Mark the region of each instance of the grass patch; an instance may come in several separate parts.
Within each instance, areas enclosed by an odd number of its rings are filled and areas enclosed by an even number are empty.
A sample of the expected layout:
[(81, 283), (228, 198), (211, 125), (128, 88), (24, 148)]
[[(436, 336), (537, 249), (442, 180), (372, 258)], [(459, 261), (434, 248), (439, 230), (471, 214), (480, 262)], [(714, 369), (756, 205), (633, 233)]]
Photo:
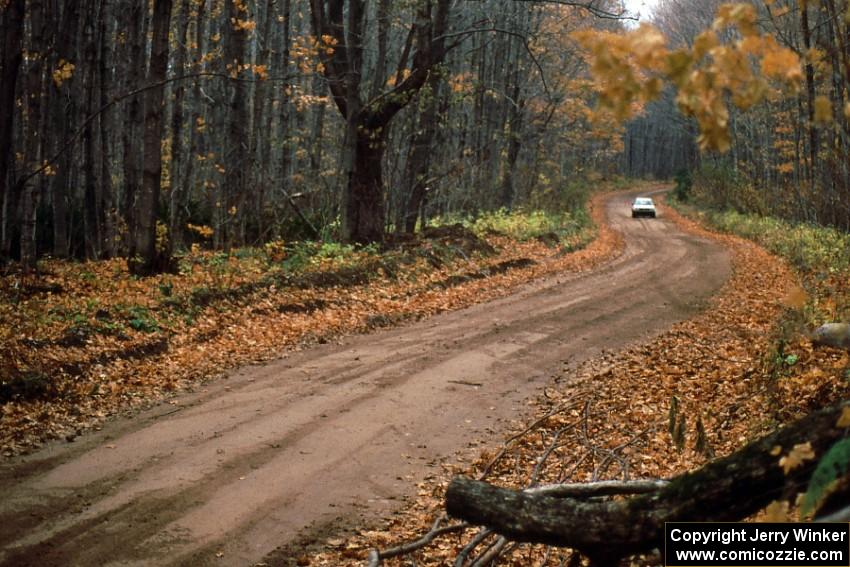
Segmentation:
[(720, 230), (738, 235), (754, 241), (774, 253), (788, 260), (801, 272), (826, 274), (850, 271), (850, 234), (831, 228), (808, 224), (797, 224), (775, 218), (740, 213), (733, 211), (707, 211), (704, 216), (710, 224)]
[(570, 250), (578, 249), (593, 239), (595, 235), (595, 228), (586, 209), (582, 207), (571, 211), (550, 211), (538, 210), (528, 211), (520, 209), (512, 210), (500, 209), (475, 216), (462, 218), (450, 217), (439, 219), (441, 224), (459, 223), (480, 237), (485, 238), (491, 234), (498, 234), (522, 242), (537, 239), (551, 246), (563, 245)]
[(695, 218), (717, 230), (749, 239), (786, 260), (800, 273), (807, 293), (806, 304), (801, 308), (805, 324), (814, 325), (829, 321), (850, 321), (850, 234), (832, 228), (802, 223), (796, 223), (776, 218), (725, 210), (697, 209), (670, 199), (670, 204), (685, 214)]

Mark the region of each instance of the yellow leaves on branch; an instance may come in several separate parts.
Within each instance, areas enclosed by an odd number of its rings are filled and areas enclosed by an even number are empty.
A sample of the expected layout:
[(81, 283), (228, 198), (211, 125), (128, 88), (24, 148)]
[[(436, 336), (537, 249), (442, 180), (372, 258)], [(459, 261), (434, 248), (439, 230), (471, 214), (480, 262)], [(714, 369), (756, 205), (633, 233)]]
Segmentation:
[(230, 77), (234, 79), (238, 78), (240, 73), (247, 71), (251, 71), (259, 80), (266, 80), (268, 77), (268, 67), (265, 65), (261, 65), (249, 63), (240, 64), (235, 59), (234, 62), (226, 65), (226, 68)]
[(591, 70), (596, 80), (602, 106), (613, 112), (620, 119), (626, 119), (633, 115), (636, 109), (634, 105), (644, 103), (658, 96), (661, 89), (661, 79), (657, 76), (650, 76), (650, 73), (659, 71), (658, 66), (667, 54), (663, 35), (653, 27), (643, 24), (639, 29), (625, 34), (589, 30), (577, 32), (573, 35), (589, 53)]
[(201, 237), (207, 239), (211, 238), (213, 236), (214, 232), (212, 228), (208, 226), (204, 225), (196, 225), (189, 223), (187, 225), (187, 229)]
[(244, 31), (253, 32), (256, 27), (256, 21), (252, 20), (246, 20), (238, 18), (231, 18), (231, 25), (235, 31)]
[(52, 78), (57, 88), (61, 87), (64, 82), (72, 78), (76, 66), (72, 63), (63, 59), (60, 59), (56, 68), (52, 73)]
[[(727, 4), (720, 7), (712, 27), (697, 36), (692, 47), (673, 50), (668, 48), (663, 34), (651, 25), (642, 24), (638, 29), (624, 33), (583, 31), (572, 34), (587, 52), (602, 107), (622, 120), (632, 117), (645, 103), (658, 98), (666, 82), (678, 89), (677, 102), (682, 112), (695, 118), (701, 130), (699, 141), (701, 148), (725, 151), (730, 147), (727, 99), (744, 111), (764, 99), (772, 92), (772, 82), (793, 90), (798, 88), (803, 76), (800, 60), (796, 53), (779, 45), (773, 36), (761, 34), (756, 27), (757, 15), (754, 6), (747, 4)], [(737, 39), (724, 43), (718, 34), (732, 28)], [(832, 109), (821, 103), (820, 118), (831, 119)]]
[(786, 475), (792, 470), (802, 465), (805, 461), (814, 459), (815, 455), (810, 442), (795, 445), (789, 453), (781, 458), (779, 462), (779, 465), (783, 470)]
[(320, 59), (332, 56), (335, 51), (335, 47), (339, 42), (332, 36), (324, 34), (318, 37), (310, 36), (306, 38), (296, 37), (291, 46), (290, 51), (291, 60), (292, 64), (296, 65), (302, 73), (309, 74), (315, 71), (321, 73), (325, 71), (325, 66)]

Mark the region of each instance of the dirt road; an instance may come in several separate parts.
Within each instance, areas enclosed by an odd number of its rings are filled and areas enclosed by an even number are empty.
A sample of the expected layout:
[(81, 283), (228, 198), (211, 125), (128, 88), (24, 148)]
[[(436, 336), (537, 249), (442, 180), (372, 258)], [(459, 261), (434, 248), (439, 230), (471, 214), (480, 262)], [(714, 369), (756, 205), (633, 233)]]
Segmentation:
[(332, 533), (335, 526), (381, 516), (415, 493), (415, 482), (434, 471), (434, 465), (470, 447), (470, 441), (499, 440), (504, 420), (516, 418), (565, 361), (579, 362), (601, 351), (647, 338), (695, 312), (729, 275), (729, 257), (717, 244), (681, 233), (671, 221), (630, 219), (627, 196), (617, 196), (607, 203), (610, 222), (625, 235), (626, 247), (623, 255), (595, 272), (535, 282), (512, 296), (396, 329), (313, 348), (263, 366), (244, 368), (196, 393), (128, 419), (114, 421), (99, 432), (0, 465), (0, 565), (74, 566), (129, 565), (251, 565), (267, 560), (278, 546), (311, 533)]

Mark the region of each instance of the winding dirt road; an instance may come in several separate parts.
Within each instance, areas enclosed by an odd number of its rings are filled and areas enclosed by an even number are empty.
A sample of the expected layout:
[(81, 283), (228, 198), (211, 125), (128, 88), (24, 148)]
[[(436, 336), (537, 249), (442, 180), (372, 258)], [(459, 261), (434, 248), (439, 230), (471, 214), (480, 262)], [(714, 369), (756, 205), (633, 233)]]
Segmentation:
[(694, 313), (729, 276), (729, 257), (718, 244), (681, 233), (668, 219), (634, 220), (629, 215), (629, 196), (620, 195), (607, 202), (608, 220), (625, 235), (625, 253), (594, 272), (539, 281), (509, 297), (399, 328), (313, 348), (262, 366), (246, 367), (198, 392), (127, 419), (115, 420), (99, 432), (0, 464), (0, 566), (194, 565), (285, 564), (278, 546), (315, 534), (330, 534), (339, 526), (382, 516), (415, 493), (415, 483), (431, 472), (438, 463), (470, 448), (471, 441), (499, 441), (505, 420), (514, 419), (567, 360), (573, 363), (651, 336)]

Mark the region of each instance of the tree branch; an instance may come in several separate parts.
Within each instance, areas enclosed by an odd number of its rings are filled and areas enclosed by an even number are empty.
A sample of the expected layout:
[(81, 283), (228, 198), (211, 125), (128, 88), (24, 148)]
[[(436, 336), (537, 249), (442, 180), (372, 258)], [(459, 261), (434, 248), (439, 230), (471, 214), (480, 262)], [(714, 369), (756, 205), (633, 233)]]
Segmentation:
[(425, 534), (420, 538), (414, 541), (392, 548), (382, 551), (375, 549), (371, 550), (369, 554), (367, 567), (378, 567), (383, 559), (385, 559), (408, 554), (428, 545), (436, 538), (445, 534), (463, 530), (470, 526), (466, 523), (461, 523), (440, 527), (440, 523), (447, 518), (445, 516), (441, 516), (436, 519), (429, 532)]
[[(169, 78), (142, 86), (131, 91), (116, 96), (100, 107), (97, 111), (85, 118), (81, 124), (73, 134), (65, 140), (56, 152), (36, 169), (18, 179), (16, 185), (20, 187), (26, 184), (29, 180), (45, 171), (59, 159), (85, 131), (91, 122), (112, 107), (123, 101), (154, 89), (162, 87), (167, 84), (185, 80), (201, 78), (219, 78), (234, 81), (253, 83), (259, 79), (243, 79), (219, 72), (198, 72)], [(286, 76), (258, 80), (279, 81), (287, 81), (297, 77), (299, 75), (290, 75)]]
[(446, 509), (451, 516), (476, 524), (488, 526), (498, 533), (516, 541), (538, 543), (574, 548), (604, 564), (637, 552), (649, 551), (662, 545), (664, 523), (672, 521), (734, 521), (746, 518), (782, 496), (786, 489), (805, 485), (813, 471), (817, 461), (807, 461), (785, 473), (780, 466), (776, 446), (786, 455), (796, 444), (810, 443), (815, 455), (821, 456), (838, 440), (846, 436), (848, 430), (837, 428), (836, 423), (848, 401), (808, 416), (752, 443), (729, 456), (712, 462), (698, 470), (678, 476), (658, 490), (623, 501), (588, 501), (574, 497), (556, 498), (557, 489), (540, 493), (500, 488), (464, 477), (456, 477), (449, 486), (446, 496)]

